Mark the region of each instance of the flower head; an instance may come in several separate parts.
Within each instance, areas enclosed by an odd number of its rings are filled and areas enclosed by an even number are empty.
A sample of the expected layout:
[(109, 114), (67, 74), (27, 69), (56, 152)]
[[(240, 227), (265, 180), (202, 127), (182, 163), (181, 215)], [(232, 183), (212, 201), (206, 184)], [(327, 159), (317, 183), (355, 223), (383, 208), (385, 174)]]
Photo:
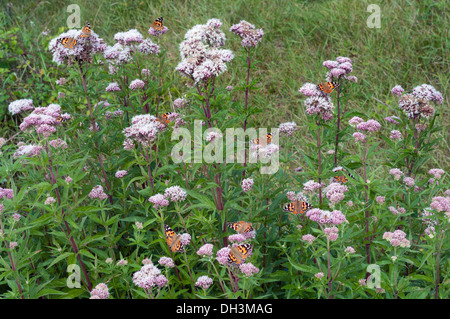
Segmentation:
[(251, 178), (247, 178), (243, 180), (242, 179), (241, 185), (242, 189), (245, 193), (249, 192), (252, 188), (254, 184), (254, 180)]
[(179, 186), (173, 186), (166, 189), (164, 195), (165, 198), (171, 198), (169, 199), (173, 202), (180, 202), (185, 200), (187, 195), (186, 191)]
[(23, 112), (31, 110), (34, 110), (35, 106), (34, 108), (33, 101), (30, 99), (21, 99), (10, 103), (8, 107), (9, 112), (13, 115)]
[(213, 280), (207, 276), (200, 276), (197, 280), (195, 284), (195, 286), (200, 287), (205, 290), (207, 289), (213, 284)]

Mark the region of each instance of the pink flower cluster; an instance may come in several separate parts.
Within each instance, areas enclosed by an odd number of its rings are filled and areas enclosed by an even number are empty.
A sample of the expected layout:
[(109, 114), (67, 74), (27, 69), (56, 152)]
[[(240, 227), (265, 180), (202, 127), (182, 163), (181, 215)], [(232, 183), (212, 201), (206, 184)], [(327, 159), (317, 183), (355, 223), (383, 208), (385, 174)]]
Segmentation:
[(169, 268), (174, 268), (175, 266), (174, 262), (172, 258), (166, 257), (164, 257), (164, 256), (160, 258), (158, 262), (160, 265)]
[(334, 226), (332, 227), (326, 227), (323, 231), (325, 235), (326, 235), (328, 240), (333, 241), (337, 240), (338, 236), (338, 228)]
[(151, 196), (149, 199), (150, 202), (154, 204), (153, 207), (153, 208), (157, 209), (160, 207), (169, 206), (169, 202), (164, 195), (160, 194), (158, 194)]
[(12, 189), (8, 189), (2, 188), (0, 186), (0, 199), (3, 199), (5, 197), (8, 199), (12, 199), (14, 196), (13, 190)]
[(407, 187), (413, 187), (415, 185), (415, 181), (414, 178), (410, 177), (404, 177), (403, 182)]
[(19, 126), (22, 131), (25, 131), (31, 128), (35, 128), (36, 132), (43, 135), (45, 137), (47, 137), (56, 131), (56, 126), (61, 125), (61, 122), (57, 120), (60, 116), (64, 120), (70, 120), (71, 116), (66, 113), (61, 115), (61, 106), (57, 104), (51, 104), (46, 107), (38, 107), (33, 110), (33, 112), (23, 119), (23, 121)]
[(405, 213), (406, 212), (405, 208), (397, 206), (399, 207), (396, 208), (392, 206), (391, 206), (387, 208), (389, 209), (389, 211), (394, 215), (400, 215)]
[(234, 54), (230, 50), (220, 49), (225, 43), (225, 35), (220, 29), (222, 23), (217, 19), (211, 19), (204, 25), (196, 25), (185, 34), (185, 39), (180, 45), (180, 52), (182, 60), (177, 66), (176, 70), (196, 83), (205, 83), (210, 79), (214, 78), (227, 71), (227, 67), (226, 63), (230, 62), (234, 58)]
[(318, 183), (313, 180), (310, 180), (303, 184), (303, 191), (307, 193), (314, 193), (314, 192), (322, 187), (322, 184)]
[[(92, 29), (90, 37), (79, 37), (82, 33), (81, 29), (79, 30), (72, 29), (62, 33), (56, 38), (52, 39), (49, 43), (49, 49), (53, 54), (53, 61), (59, 65), (67, 61), (70, 63), (76, 60), (79, 61), (83, 61), (92, 62), (92, 56), (97, 53), (105, 51), (107, 45)], [(71, 38), (77, 41), (73, 48), (66, 47), (61, 43), (59, 41), (65, 38)]]
[(433, 175), (435, 179), (440, 179), (443, 174), (444, 176), (445, 172), (445, 171), (441, 169), (437, 168), (433, 168), (435, 169), (430, 169), (428, 172), (428, 174)]
[(303, 240), (309, 243), (310, 244), (316, 240), (316, 237), (311, 234), (307, 234), (302, 236), (302, 240)]
[(132, 90), (142, 89), (146, 86), (145, 85), (144, 81), (143, 81), (139, 79), (136, 79), (134, 80), (130, 83), (129, 88)]
[(244, 263), (239, 266), (240, 271), (246, 276), (249, 277), (253, 275), (253, 274), (257, 274), (259, 272), (259, 268), (255, 267), (252, 263)]
[(43, 149), (43, 147), (36, 145), (30, 144), (28, 145), (21, 145), (15, 153), (13, 154), (14, 158), (17, 158), (21, 156), (26, 155), (27, 157), (31, 157), (38, 156), (40, 155)]
[(323, 62), (323, 66), (329, 69), (326, 80), (331, 81), (337, 80), (343, 77), (348, 80), (353, 82), (357, 82), (357, 78), (354, 76), (346, 76), (353, 71), (352, 62), (350, 58), (341, 56), (336, 58), (336, 60), (328, 60)]
[(121, 91), (119, 84), (116, 82), (112, 82), (114, 83), (111, 83), (107, 86), (105, 90), (106, 92), (110, 92)]
[(252, 47), (256, 47), (256, 46), (261, 40), (264, 34), (263, 29), (256, 29), (254, 25), (251, 24), (244, 20), (241, 20), (239, 24), (233, 25), (230, 29), (230, 31), (237, 35), (242, 39), (241, 44), (244, 48)]
[(438, 197), (433, 197), (430, 206), (433, 209), (438, 212), (444, 212), (449, 213), (450, 211), (450, 198), (449, 196), (445, 197), (441, 196), (436, 196)]
[(306, 108), (306, 113), (309, 115), (317, 115), (321, 117), (325, 121), (331, 120), (333, 118), (333, 114), (334, 106), (329, 96), (323, 96), (321, 92), (319, 96), (311, 96), (306, 99), (304, 103)]
[(295, 131), (297, 126), (295, 122), (288, 122), (280, 124), (279, 129), (280, 132), (283, 133), (284, 133), (289, 136), (292, 136), (294, 132)]
[(197, 255), (204, 257), (204, 256), (208, 256), (208, 257), (212, 256), (213, 245), (208, 243), (204, 245), (197, 251)]
[(177, 109), (185, 108), (190, 102), (190, 101), (184, 98), (179, 98), (174, 101), (174, 108)]
[(67, 149), (68, 147), (67, 143), (63, 140), (59, 138), (58, 139), (52, 140), (49, 142), (50, 146), (51, 146), (56, 149), (59, 148), (63, 149)]
[(107, 285), (103, 283), (99, 283), (90, 293), (91, 295), (90, 299), (108, 299), (110, 295)]
[(396, 116), (390, 116), (383, 119), (389, 123), (394, 124), (399, 124), (400, 118)]
[(116, 178), (122, 178), (128, 174), (129, 173), (125, 170), (120, 170), (116, 172), (115, 175)]
[(404, 91), (404, 89), (399, 85), (394, 86), (391, 90), (391, 93), (395, 95), (400, 97)]
[(252, 188), (254, 184), (254, 180), (251, 178), (245, 178), (247, 179), (243, 179), (241, 183), (242, 190), (246, 193), (250, 191)]
[(224, 247), (217, 251), (216, 256), (216, 260), (222, 265), (226, 265), (228, 260), (228, 257), (230, 252), (230, 248), (228, 247)]
[(367, 120), (369, 121), (364, 122), (360, 122), (360, 123), (356, 125), (356, 129), (363, 131), (374, 132), (376, 132), (380, 130), (381, 126), (379, 122), (375, 120), (371, 119)]
[(21, 99), (10, 103), (8, 107), (9, 112), (13, 115), (23, 112), (31, 110), (35, 110), (34, 109), (33, 101), (30, 99)]
[(88, 196), (92, 199), (98, 199), (103, 200), (109, 197), (108, 196), (106, 193), (104, 193), (103, 187), (99, 185), (96, 185), (91, 191)]
[(395, 178), (393, 179), (398, 180), (400, 179), (402, 175), (404, 175), (402, 171), (400, 169), (396, 168), (389, 170), (389, 174), (390, 174)]
[(383, 239), (386, 239), (393, 247), (397, 247), (399, 246), (404, 248), (405, 247), (410, 247), (410, 241), (406, 239), (406, 233), (405, 233), (401, 230), (396, 230), (392, 233), (393, 232), (385, 232), (383, 235)]
[(123, 132), (126, 138), (135, 140), (139, 143), (144, 146), (149, 146), (153, 142), (157, 135), (160, 131), (164, 130), (165, 126), (158, 121), (157, 121), (155, 116), (148, 114), (138, 115), (133, 117), (131, 121), (132, 125), (124, 129)]
[(396, 140), (400, 140), (402, 139), (402, 135), (400, 131), (396, 130), (392, 130), (390, 134), (390, 139), (394, 141)]
[(344, 199), (344, 193), (348, 191), (348, 187), (339, 183), (332, 183), (327, 187), (325, 189), (326, 195), (331, 205), (334, 205), (338, 203)]
[(134, 284), (139, 287), (145, 289), (151, 289), (156, 286), (160, 288), (165, 286), (168, 282), (167, 278), (163, 275), (162, 275), (160, 270), (150, 262), (141, 267), (141, 269), (133, 274), (133, 278), (132, 279)]
[(169, 200), (173, 202), (180, 202), (185, 200), (187, 195), (187, 192), (179, 186), (173, 186), (166, 189), (164, 195), (162, 194), (158, 194), (154, 195), (149, 198), (149, 201), (155, 205), (152, 206), (156, 209), (160, 207), (168, 206), (169, 204)]
[(314, 208), (305, 213), (307, 214), (306, 215), (310, 220), (315, 221), (321, 224), (328, 224), (339, 225), (344, 222), (347, 222), (345, 216), (341, 211), (337, 210), (330, 211), (324, 210), (322, 210), (318, 208)]
[(200, 287), (205, 290), (207, 289), (213, 284), (213, 280), (207, 276), (200, 276), (197, 280), (195, 284), (195, 286)]
[(164, 195), (165, 198), (171, 198), (169, 199), (173, 202), (180, 202), (185, 200), (187, 195), (186, 191), (179, 186), (173, 186), (166, 189)]

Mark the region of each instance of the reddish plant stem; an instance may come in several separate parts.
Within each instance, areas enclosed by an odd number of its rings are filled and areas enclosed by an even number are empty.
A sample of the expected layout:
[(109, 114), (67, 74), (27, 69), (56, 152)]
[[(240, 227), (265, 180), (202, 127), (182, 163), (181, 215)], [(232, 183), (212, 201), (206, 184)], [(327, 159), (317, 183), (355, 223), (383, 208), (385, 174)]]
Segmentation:
[[(63, 208), (62, 210), (62, 217), (64, 222), (65, 228), (65, 233), (66, 233), (73, 250), (76, 255), (79, 262), (82, 270), (87, 282), (85, 284), (90, 292), (92, 289), (92, 285), (87, 274), (84, 264), (79, 253), (78, 247), (74, 239), (71, 235), (71, 230), (69, 225), (65, 219), (65, 213)], [(51, 152), (48, 146), (47, 141), (45, 147), (49, 157), (49, 168), (52, 184), (52, 185), (56, 184), (56, 178), (52, 169), (53, 165), (52, 159)], [(58, 188), (55, 188), (56, 195), (58, 200), (58, 204), (61, 205), (61, 197)]]
[[(315, 122), (318, 126), (317, 139), (318, 159), (318, 175), (319, 175), (318, 179), (318, 183), (321, 184), (321, 173), (322, 171), (321, 166), (322, 162), (321, 149), (321, 127), (319, 122)], [(319, 190), (319, 197), (320, 207), (322, 204), (322, 187), (320, 187)]]
[[(247, 78), (246, 82), (247, 86), (245, 92), (245, 113), (247, 113), (248, 104), (249, 88), (250, 71), (251, 67), (251, 60), (249, 54), (249, 52), (246, 48), (247, 56)], [(247, 157), (247, 150), (245, 147), (244, 162), (244, 168), (246, 167)], [(247, 117), (246, 115), (244, 122), (243, 128), (244, 132), (246, 131), (247, 123)], [(243, 176), (245, 176), (245, 168), (243, 171)]]
[[(96, 129), (96, 124), (90, 100), (87, 89), (86, 80), (86, 75), (83, 71), (80, 63), (80, 70), (82, 85), (85, 93), (88, 106), (90, 115), (91, 121), (92, 130), (95, 131)], [(109, 200), (111, 205), (113, 205), (113, 199), (111, 194), (110, 193), (110, 185), (104, 168), (103, 161), (100, 155), (96, 155), (99, 162), (108, 192), (109, 194), (108, 193)], [(98, 149), (98, 143), (94, 140), (95, 147)]]
[[(367, 168), (366, 164), (367, 156), (367, 145), (368, 144), (364, 143), (363, 150), (363, 171), (364, 181), (366, 185), (364, 187), (365, 196), (365, 200), (366, 206), (367, 208), (365, 212), (366, 226), (366, 233), (365, 240), (367, 241), (366, 246), (366, 253), (367, 263), (370, 264), (370, 248), (369, 229), (369, 220), (370, 218), (368, 206), (368, 196), (367, 175)], [(369, 274), (367, 272), (366, 277), (367, 278)]]
[(335, 146), (334, 161), (334, 165), (335, 167), (339, 166), (337, 164), (338, 149), (340, 130), (341, 115), (340, 106), (340, 90), (339, 85), (336, 89), (337, 95), (337, 129)]

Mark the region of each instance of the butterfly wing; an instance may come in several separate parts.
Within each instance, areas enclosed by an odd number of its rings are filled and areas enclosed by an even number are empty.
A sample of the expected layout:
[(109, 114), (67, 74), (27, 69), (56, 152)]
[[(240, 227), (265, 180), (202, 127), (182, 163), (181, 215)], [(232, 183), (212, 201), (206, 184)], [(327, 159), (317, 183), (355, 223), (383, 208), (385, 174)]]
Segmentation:
[(170, 249), (174, 252), (183, 252), (184, 250), (183, 244), (181, 242), (179, 235), (176, 234), (168, 225), (164, 224), (164, 229), (166, 240), (167, 243)]
[(254, 230), (251, 223), (250, 222), (240, 221), (238, 222), (232, 222), (227, 224), (228, 227), (235, 230), (236, 231), (240, 234), (250, 232)]
[(80, 36), (81, 38), (90, 37), (91, 33), (91, 30), (89, 22), (86, 22), (86, 24), (84, 28), (83, 26), (82, 33)]
[(318, 84), (318, 88), (325, 93), (329, 94), (338, 86), (337, 82), (320, 82), (322, 83)]
[(304, 201), (298, 201), (299, 200), (286, 204), (284, 208), (283, 207), (283, 211), (287, 211), (293, 213), (294, 215), (306, 213), (308, 210), (312, 208), (312, 205)]
[(270, 133), (266, 135), (265, 138), (261, 139), (258, 138), (251, 140), (251, 143), (258, 145), (266, 145), (270, 143), (271, 143), (272, 137), (272, 133), (271, 135)]
[(71, 49), (76, 45), (77, 41), (75, 38), (71, 38), (67, 37), (66, 38), (58, 39), (58, 42), (62, 44), (65, 48)]
[(163, 29), (163, 17), (159, 17), (159, 18), (155, 20), (151, 26), (151, 28), (152, 28), (158, 31), (162, 31)]
[(333, 179), (333, 182), (341, 183), (345, 183), (349, 180), (344, 176), (340, 175), (339, 176), (335, 176)]
[(168, 112), (161, 115), (158, 115), (156, 119), (156, 121), (157, 121), (164, 125), (168, 125), (170, 121), (169, 120), (169, 115), (173, 112)]
[(239, 265), (245, 262), (248, 257), (249, 253), (252, 249), (254, 245), (248, 244), (243, 244), (233, 247), (231, 247), (230, 252), (227, 259), (228, 263), (234, 266)]
[(55, 119), (59, 122), (64, 122), (68, 120), (66, 119), (65, 119), (61, 116), (59, 116)]

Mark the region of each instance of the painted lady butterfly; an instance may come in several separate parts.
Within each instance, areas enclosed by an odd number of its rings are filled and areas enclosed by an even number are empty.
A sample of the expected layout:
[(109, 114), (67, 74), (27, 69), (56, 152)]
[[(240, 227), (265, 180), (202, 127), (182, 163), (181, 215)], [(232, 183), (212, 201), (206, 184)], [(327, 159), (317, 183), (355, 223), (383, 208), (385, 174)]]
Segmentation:
[(244, 233), (250, 232), (254, 230), (251, 223), (249, 222), (241, 221), (237, 221), (239, 222), (233, 222), (227, 223), (227, 226), (232, 229), (233, 229), (239, 233), (239, 234)]
[(163, 124), (164, 125), (168, 125), (169, 121), (170, 122), (168, 118), (171, 113), (172, 115), (172, 112), (168, 112), (161, 115), (158, 115), (156, 119), (156, 121), (157, 121)]
[[(348, 178), (346, 176), (342, 175), (337, 175), (339, 176), (335, 176), (332, 178), (332, 182), (341, 183), (343, 184), (348, 182)], [(348, 174), (351, 178), (355, 179), (355, 177), (345, 169), (341, 167), (340, 167), (332, 169), (335, 172), (342, 171)]]
[(252, 249), (254, 245), (248, 244), (242, 244), (237, 246), (231, 247), (228, 257), (227, 262), (233, 266), (239, 265), (245, 262), (248, 257), (249, 253)]
[(304, 201), (296, 200), (296, 201), (289, 203), (284, 206), (283, 211), (285, 211), (292, 212), (294, 215), (306, 213), (308, 210), (312, 208), (312, 205)]
[(259, 138), (254, 139), (250, 142), (257, 145), (265, 145), (271, 143), (272, 138), (272, 134), (268, 133), (265, 138), (260, 140)]
[[(77, 43), (77, 41), (75, 38), (65, 37), (67, 38), (57, 39), (57, 42), (62, 44), (65, 48), (71, 49), (74, 48)], [(84, 28), (83, 26), (82, 33), (80, 36), (82, 38), (90, 37), (91, 33), (90, 25), (89, 22), (86, 22), (86, 24)]]
[(321, 82), (321, 83), (317, 85), (318, 89), (319, 89), (324, 92), (328, 94), (332, 93), (333, 90), (339, 86), (337, 82)]
[(179, 235), (174, 232), (167, 224), (164, 224), (164, 230), (167, 243), (172, 252), (184, 252), (184, 248)]
[(86, 24), (84, 28), (83, 26), (82, 33), (80, 36), (82, 38), (90, 37), (91, 33), (91, 30), (89, 22), (86, 22)]
[(57, 39), (57, 42), (62, 44), (65, 48), (72, 49), (77, 44), (77, 40), (75, 38), (65, 37), (67, 38)]
[(162, 31), (163, 29), (163, 17), (159, 17), (159, 18), (155, 20), (151, 26), (151, 28), (152, 28), (158, 31)]
[(59, 122), (65, 122), (69, 120), (62, 117), (63, 116), (59, 116), (55, 119)]

